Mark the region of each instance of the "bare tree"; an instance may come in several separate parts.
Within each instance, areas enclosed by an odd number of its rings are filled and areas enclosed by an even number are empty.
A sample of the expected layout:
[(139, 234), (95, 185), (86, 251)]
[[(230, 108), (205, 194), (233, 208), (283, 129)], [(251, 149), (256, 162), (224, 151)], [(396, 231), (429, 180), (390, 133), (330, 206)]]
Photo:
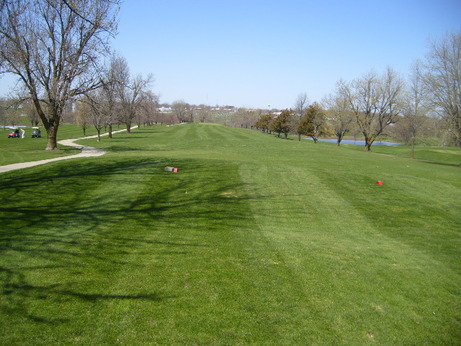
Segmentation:
[(101, 86), (97, 65), (99, 57), (107, 52), (109, 39), (116, 31), (116, 13), (118, 9), (119, 0), (96, 0), (76, 1), (54, 0), (10, 0), (1, 2), (0, 29), (0, 73), (14, 73), (25, 87), (47, 132), (48, 141), (46, 149), (51, 150), (57, 148), (57, 134), (61, 118), (66, 104), (71, 99)]
[(365, 139), (365, 150), (370, 151), (372, 145), (379, 135), (381, 135), (387, 126), (396, 122), (399, 114), (399, 106), (400, 98), (403, 86), (403, 82), (389, 66), (381, 78), (376, 73), (372, 72), (365, 75), (361, 78), (355, 80), (350, 83), (341, 82), (340, 87), (341, 96), (347, 101), (350, 110), (354, 113), (357, 124)]
[(8, 125), (15, 126), (19, 124), (20, 122), (20, 118), (23, 104), (21, 99), (13, 98), (9, 98), (3, 103), (3, 107), (5, 123), (8, 122)]
[(101, 141), (101, 132), (104, 127), (109, 126), (109, 138), (112, 138), (112, 127), (116, 114), (116, 106), (117, 92), (120, 86), (120, 79), (118, 73), (120, 73), (120, 62), (118, 56), (113, 56), (110, 61), (109, 68), (105, 70), (101, 73), (101, 81), (102, 85), (99, 89), (88, 91), (80, 101), (78, 116), (78, 119), (81, 126), (91, 123), (95, 128), (97, 132), (98, 141)]
[[(328, 117), (333, 127), (335, 134), (337, 138), (337, 146), (340, 146), (342, 140), (346, 134), (346, 133), (350, 131), (353, 125), (353, 113), (349, 109), (347, 100), (343, 97), (341, 95), (339, 91), (326, 97), (323, 102), (325, 106), (328, 110)], [(342, 84), (338, 81), (338, 85)]]
[(90, 118), (91, 110), (90, 105), (86, 102), (82, 101), (77, 103), (76, 110), (76, 122), (81, 128), (83, 132), (83, 136), (86, 136), (86, 130), (89, 128), (90, 124)]
[(210, 115), (211, 111), (211, 107), (204, 105), (200, 105), (198, 110), (197, 108), (195, 116), (196, 121), (201, 122), (199, 123), (209, 122), (211, 121), (211, 117)]
[(309, 104), (309, 100), (307, 95), (305, 92), (299, 94), (295, 102), (294, 109), (295, 112), (298, 117), (299, 118), (303, 117), (304, 114)]
[(411, 145), (411, 158), (414, 158), (414, 154), (416, 138), (426, 119), (426, 114), (428, 113), (428, 109), (426, 106), (426, 98), (422, 75), (421, 63), (417, 60), (412, 67), (410, 76), (408, 80), (408, 84), (403, 102), (403, 116), (402, 123), (400, 127), (400, 132), (406, 143)]
[(118, 73), (120, 72), (119, 68), (119, 64), (121, 64), (119, 57), (113, 55), (110, 62), (110, 65), (107, 71), (104, 72), (104, 77), (102, 89), (101, 93), (101, 97), (104, 101), (102, 105), (103, 109), (102, 111), (105, 123), (109, 129), (108, 133), (109, 138), (112, 138), (113, 128), (114, 123), (117, 119), (117, 115), (116, 111), (117, 107), (117, 94), (119, 90), (121, 81)]
[(292, 123), (291, 125), (293, 129), (296, 129), (300, 121), (300, 120), (304, 115), (305, 111), (309, 105), (309, 100), (307, 94), (304, 92), (298, 95), (295, 101), (293, 110), (295, 115), (297, 115), (292, 117)]
[(118, 120), (126, 125), (127, 132), (131, 132), (131, 125), (137, 115), (141, 110), (145, 95), (148, 91), (153, 79), (152, 75), (148, 75), (146, 79), (139, 75), (131, 79), (128, 63), (124, 57), (116, 57), (113, 61), (112, 65), (115, 81), (115, 90), (116, 100), (118, 107)]
[(173, 102), (171, 107), (173, 111), (174, 114), (176, 115), (180, 122), (184, 122), (188, 120), (187, 118), (187, 114), (188, 104), (182, 100), (178, 100)]
[(148, 92), (148, 88), (152, 81), (152, 77), (150, 74), (145, 80), (140, 74), (130, 81), (130, 83), (123, 94), (121, 94), (121, 103), (120, 103), (122, 110), (122, 117), (121, 119), (126, 126), (128, 133), (131, 129), (131, 124), (135, 118), (142, 110), (142, 106), (146, 99), (146, 93)]
[[(261, 115), (261, 110), (255, 110), (244, 108), (240, 108), (236, 109), (234, 108), (233, 110), (228, 112), (228, 125), (233, 127), (246, 128), (250, 128), (257, 122)], [(197, 120), (200, 120), (201, 113), (197, 111)]]
[(154, 119), (157, 115), (158, 103), (158, 96), (151, 91), (147, 91), (143, 93), (141, 102), (140, 109), (137, 113), (137, 119), (138, 127), (141, 127), (141, 124), (148, 125), (152, 125)]
[(101, 131), (104, 127), (109, 126), (109, 138), (112, 138), (112, 126), (116, 120), (120, 121), (125, 124), (128, 132), (130, 132), (132, 121), (137, 120), (139, 128), (143, 122), (149, 123), (148, 119), (151, 112), (156, 108), (157, 100), (157, 96), (146, 88), (150, 82), (151, 77), (144, 79), (140, 76), (133, 78), (130, 77), (128, 65), (126, 59), (113, 55), (108, 70), (103, 72), (102, 85), (99, 89), (86, 93), (83, 102), (89, 105), (89, 113), (91, 116), (92, 123), (97, 131), (99, 142), (101, 137)]
[(40, 122), (40, 120), (36, 111), (35, 107), (31, 101), (30, 100), (26, 100), (23, 104), (23, 110), (25, 114), (26, 114), (31, 124), (31, 126), (38, 126)]
[(426, 73), (424, 76), (424, 82), (430, 96), (433, 108), (447, 123), (451, 134), (455, 140), (457, 145), (461, 147), (461, 33), (454, 33), (446, 36), (442, 41), (433, 43), (429, 54), (427, 58), (426, 69)]
[(88, 105), (88, 113), (90, 117), (92, 123), (97, 132), (97, 141), (99, 142), (101, 139), (101, 131), (107, 124), (108, 109), (111, 107), (107, 101), (107, 96), (104, 90), (100, 88), (100, 89), (91, 92), (86, 94), (83, 102)]

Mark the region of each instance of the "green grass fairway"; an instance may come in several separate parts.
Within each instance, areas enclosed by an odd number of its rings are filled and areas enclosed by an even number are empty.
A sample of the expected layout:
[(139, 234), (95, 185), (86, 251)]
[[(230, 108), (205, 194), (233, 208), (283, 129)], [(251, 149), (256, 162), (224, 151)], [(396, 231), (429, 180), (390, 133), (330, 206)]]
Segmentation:
[[(461, 167), (461, 151), (431, 152), (434, 157), (411, 161), (403, 151), (376, 153), (309, 141), (285, 140), (255, 131), (203, 124), (168, 127), (156, 126), (119, 134), (111, 140), (85, 140), (80, 143), (109, 150), (103, 157), (62, 161), (23, 170), (4, 173), (0, 176), (1, 219), (0, 244), (0, 345), (127, 344), (241, 345), (246, 344), (281, 345), (461, 345)], [(164, 166), (179, 167), (179, 173), (164, 172)]]

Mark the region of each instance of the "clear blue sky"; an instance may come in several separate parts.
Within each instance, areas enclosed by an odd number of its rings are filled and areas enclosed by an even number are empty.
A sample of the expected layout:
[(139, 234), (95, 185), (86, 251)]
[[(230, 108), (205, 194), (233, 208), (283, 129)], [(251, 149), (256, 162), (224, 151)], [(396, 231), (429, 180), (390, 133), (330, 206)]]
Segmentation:
[(298, 94), (306, 92), (311, 102), (320, 100), (334, 89), (338, 79), (352, 80), (373, 69), (380, 74), (389, 65), (405, 76), (414, 60), (424, 58), (428, 50), (428, 40), (440, 38), (449, 32), (459, 32), (461, 28), (461, 0), (303, 0), (125, 0), (120, 11), (119, 33), (113, 42), (113, 48), (128, 61), (132, 74), (154, 74), (153, 91), (160, 95), (160, 102), (172, 102), (180, 99), (193, 104), (226, 105), (267, 108), (268, 104), (275, 108), (291, 108)]

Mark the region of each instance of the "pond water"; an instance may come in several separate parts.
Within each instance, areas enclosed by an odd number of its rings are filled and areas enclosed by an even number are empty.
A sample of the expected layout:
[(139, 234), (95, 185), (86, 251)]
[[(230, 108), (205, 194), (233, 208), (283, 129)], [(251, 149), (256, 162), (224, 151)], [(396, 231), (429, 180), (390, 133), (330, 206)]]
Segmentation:
[[(359, 145), (363, 146), (365, 145), (365, 141), (363, 140), (343, 140), (342, 139), (341, 144), (346, 144)], [(372, 144), (375, 145), (386, 145), (388, 146), (401, 145), (400, 143), (396, 143), (384, 141), (376, 141)], [(334, 143), (338, 142), (337, 141), (336, 139), (319, 139), (318, 141)], [(311, 138), (305, 138), (311, 140), (313, 139)]]

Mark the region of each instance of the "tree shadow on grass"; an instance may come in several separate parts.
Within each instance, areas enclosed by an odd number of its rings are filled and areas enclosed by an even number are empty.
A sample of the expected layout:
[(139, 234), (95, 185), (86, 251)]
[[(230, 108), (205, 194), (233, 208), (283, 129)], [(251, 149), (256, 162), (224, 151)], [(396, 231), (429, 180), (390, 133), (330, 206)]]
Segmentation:
[(134, 151), (139, 152), (143, 151), (148, 152), (152, 150), (143, 148), (138, 148), (132, 147), (132, 148), (121, 145), (119, 146), (111, 146), (108, 148), (106, 149), (112, 152), (125, 152)]
[[(56, 164), (46, 169), (29, 170), (13, 175), (0, 183), (0, 214), (4, 228), (0, 233), (0, 293), (4, 302), (2, 310), (5, 319), (14, 321), (25, 317), (34, 322), (49, 324), (67, 323), (72, 320), (71, 314), (63, 314), (51, 317), (49, 313), (37, 313), (33, 306), (40, 305), (45, 311), (49, 307), (74, 301), (85, 309), (88, 304), (97, 304), (103, 301), (135, 300), (157, 303), (177, 297), (177, 293), (164, 291), (151, 284), (141, 289), (126, 287), (111, 288), (129, 267), (135, 270), (152, 270), (142, 261), (133, 261), (133, 256), (187, 256), (194, 248), (209, 247), (206, 240), (190, 234), (221, 232), (230, 232), (250, 217), (240, 205), (245, 202), (245, 196), (241, 195), (241, 186), (224, 171), (230, 167), (210, 167), (206, 163), (195, 161), (165, 162), (143, 158), (98, 163), (92, 160), (63, 164)], [(182, 166), (181, 175), (162, 171), (165, 165)]]
[[(13, 319), (18, 316), (22, 318), (26, 318), (34, 322), (43, 323), (53, 325), (70, 322), (72, 320), (68, 317), (60, 317), (59, 314), (55, 314), (51, 317), (47, 314), (34, 313), (29, 306), (34, 305), (38, 302), (43, 306), (43, 310), (47, 310), (47, 303), (55, 304), (60, 302), (72, 300), (81, 302), (85, 305), (91, 304), (92, 305), (102, 301), (133, 300), (160, 302), (166, 299), (175, 298), (175, 296), (167, 296), (156, 293), (129, 293), (125, 294), (95, 293), (88, 293), (80, 292), (67, 283), (40, 285), (31, 284), (27, 277), (27, 272), (41, 270), (49, 269), (51, 266), (33, 267), (23, 267), (15, 269), (0, 267), (1, 289), (2, 300), (4, 301), (0, 310), (5, 317), (8, 316)], [(58, 268), (53, 265), (53, 269)]]
[(431, 164), (443, 166), (449, 166), (454, 167), (461, 168), (461, 163), (453, 163), (437, 161), (433, 160), (425, 159), (421, 159), (420, 161)]

